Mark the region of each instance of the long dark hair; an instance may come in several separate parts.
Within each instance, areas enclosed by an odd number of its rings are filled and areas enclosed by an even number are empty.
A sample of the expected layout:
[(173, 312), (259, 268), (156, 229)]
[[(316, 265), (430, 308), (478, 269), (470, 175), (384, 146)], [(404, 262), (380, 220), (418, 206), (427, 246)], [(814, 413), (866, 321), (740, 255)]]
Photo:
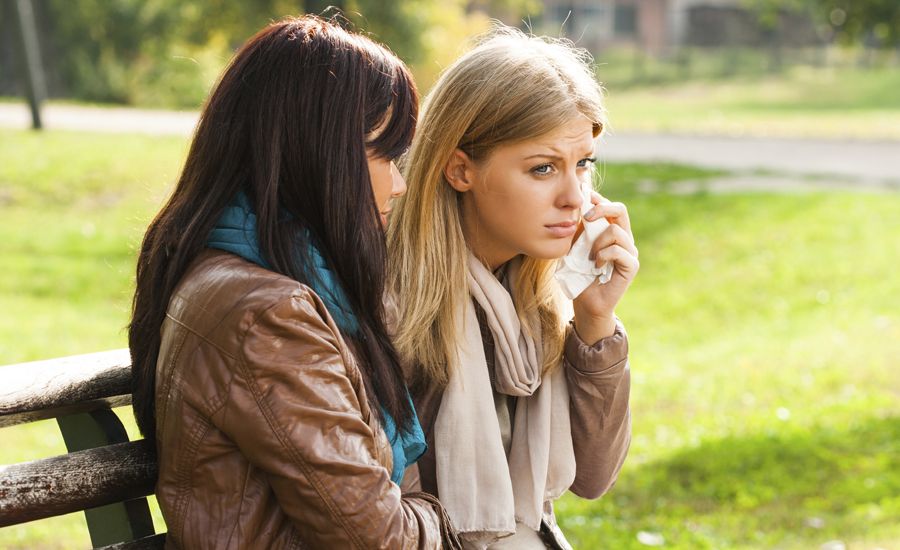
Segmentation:
[[(408, 426), (414, 413), (407, 399), (397, 355), (387, 335), (382, 302), (386, 250), (384, 234), (371, 186), (366, 155), (367, 149), (384, 158), (394, 159), (409, 147), (415, 127), (419, 95), (405, 65), (384, 47), (314, 16), (284, 19), (261, 30), (238, 51), (205, 104), (181, 176), (171, 197), (147, 229), (139, 254), (132, 318), (128, 332), (133, 368), (133, 406), (139, 428), (147, 439), (155, 439), (155, 381), (161, 329), (171, 295), (191, 263), (204, 248), (209, 234), (225, 208), (241, 190), (248, 195), (258, 217), (258, 235), (261, 253), (275, 271), (305, 283), (312, 272), (307, 239), (313, 240), (342, 287), (360, 327), (358, 334), (344, 334), (359, 359), (373, 413), (381, 417), (381, 406), (403, 427)], [(372, 142), (365, 140), (376, 128), (381, 130)]]

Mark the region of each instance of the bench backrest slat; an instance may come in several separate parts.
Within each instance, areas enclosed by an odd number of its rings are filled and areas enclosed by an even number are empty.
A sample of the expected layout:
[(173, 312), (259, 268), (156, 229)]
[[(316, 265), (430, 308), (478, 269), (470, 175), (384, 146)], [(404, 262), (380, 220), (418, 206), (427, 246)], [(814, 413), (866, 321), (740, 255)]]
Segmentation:
[(0, 527), (64, 514), (153, 494), (158, 471), (154, 447), (145, 440), (140, 440), (81, 451), (39, 460), (0, 467)]
[(115, 407), (129, 404), (131, 400), (131, 363), (128, 348), (110, 351), (0, 367), (0, 427), (9, 426), (79, 412), (86, 412), (107, 406)]

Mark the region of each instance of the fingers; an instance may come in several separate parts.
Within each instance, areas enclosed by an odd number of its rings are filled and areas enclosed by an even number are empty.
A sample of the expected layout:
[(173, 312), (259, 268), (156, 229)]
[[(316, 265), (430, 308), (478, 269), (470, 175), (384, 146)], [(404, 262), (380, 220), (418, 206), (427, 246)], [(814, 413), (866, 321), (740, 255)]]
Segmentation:
[(596, 254), (595, 259), (596, 265), (599, 266), (606, 262), (612, 262), (616, 271), (623, 275), (627, 279), (632, 279), (639, 269), (640, 265), (637, 256), (633, 254), (621, 246), (617, 244), (605, 248), (601, 250)]
[(612, 246), (618, 246), (622, 248), (630, 254), (637, 258), (639, 254), (634, 242), (633, 236), (620, 225), (610, 224), (607, 228), (602, 231), (592, 245), (591, 251), (589, 257), (596, 260), (599, 253), (603, 250)]
[(583, 217), (587, 221), (593, 221), (604, 217), (611, 223), (598, 237), (592, 245), (590, 257), (598, 267), (606, 262), (613, 262), (615, 266), (622, 274), (627, 276), (636, 273), (639, 267), (639, 252), (635, 245), (630, 225), (630, 221), (627, 208), (623, 203), (610, 201), (596, 192), (592, 192), (591, 201), (595, 206)]
[[(619, 225), (627, 231), (631, 232), (630, 220), (626, 206), (620, 202), (611, 202), (604, 198), (598, 194), (594, 193), (599, 198), (599, 202), (594, 202), (594, 207), (583, 217), (587, 221), (592, 221), (604, 217), (612, 224)], [(592, 194), (592, 203), (594, 198)]]

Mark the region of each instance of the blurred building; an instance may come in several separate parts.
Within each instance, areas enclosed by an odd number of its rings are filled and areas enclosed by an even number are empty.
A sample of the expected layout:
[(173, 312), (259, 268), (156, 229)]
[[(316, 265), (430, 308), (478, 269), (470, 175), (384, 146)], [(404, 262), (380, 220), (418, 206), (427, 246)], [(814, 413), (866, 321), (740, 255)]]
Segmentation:
[[(742, 0), (544, 0), (543, 31), (554, 34), (563, 34), (582, 46), (594, 51), (619, 46), (635, 47), (650, 55), (663, 55), (683, 45), (709, 46), (713, 47), (730, 45), (751, 46), (765, 44), (773, 39), (781, 41), (782, 34), (792, 46), (816, 43), (817, 37), (810, 20), (787, 13), (783, 14), (777, 32), (761, 26), (757, 16), (744, 7)], [(557, 27), (561, 32), (553, 32)]]
[(561, 33), (590, 50), (598, 51), (612, 46), (635, 45), (652, 53), (662, 53), (670, 41), (669, 31), (670, 7), (672, 0), (544, 0), (544, 10), (543, 19), (546, 31), (559, 26)]

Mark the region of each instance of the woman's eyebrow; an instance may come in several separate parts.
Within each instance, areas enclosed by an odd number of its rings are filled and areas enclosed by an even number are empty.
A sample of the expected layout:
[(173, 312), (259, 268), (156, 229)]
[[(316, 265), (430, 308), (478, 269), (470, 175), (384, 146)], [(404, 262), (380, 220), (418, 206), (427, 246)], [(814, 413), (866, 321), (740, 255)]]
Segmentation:
[[(523, 161), (524, 160), (529, 160), (535, 158), (544, 158), (553, 160), (558, 161), (562, 161), (566, 159), (561, 155), (552, 154), (548, 153), (538, 153), (524, 157)], [(581, 154), (581, 158), (587, 158), (595, 156), (595, 151), (592, 149), (582, 155)]]
[(534, 158), (548, 158), (554, 160), (565, 160), (562, 156), (552, 154), (544, 153), (540, 153), (538, 154), (534, 154), (524, 158), (524, 160), (528, 160)]

